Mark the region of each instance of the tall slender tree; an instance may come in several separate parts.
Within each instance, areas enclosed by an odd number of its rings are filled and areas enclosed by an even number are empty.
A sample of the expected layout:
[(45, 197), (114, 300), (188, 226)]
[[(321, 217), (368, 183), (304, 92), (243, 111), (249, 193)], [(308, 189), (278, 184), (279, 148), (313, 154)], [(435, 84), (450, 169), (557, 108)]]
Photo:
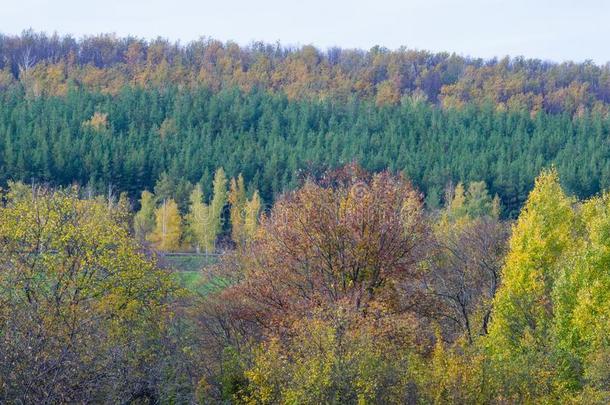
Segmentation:
[(137, 238), (141, 241), (147, 240), (148, 235), (155, 229), (155, 195), (146, 190), (144, 190), (141, 195), (140, 203), (141, 207), (134, 217), (134, 232)]
[(181, 247), (182, 226), (181, 219), (177, 204), (172, 198), (164, 201), (155, 211), (156, 221), (156, 226), (154, 231), (149, 238), (154, 245), (156, 249), (169, 252), (178, 251)]
[(237, 179), (232, 178), (230, 184), (230, 190), (228, 196), (228, 201), (230, 205), (231, 236), (234, 242), (238, 244), (243, 244), (245, 240), (245, 219), (247, 199), (243, 176), (240, 174)]
[(215, 241), (222, 231), (224, 221), (224, 211), (227, 201), (227, 179), (224, 171), (222, 167), (217, 169), (214, 177), (213, 186), (213, 196), (209, 208), (210, 227), (209, 228), (209, 240)]
[(261, 209), (261, 202), (260, 197), (257, 190), (255, 191), (252, 197), (246, 204), (245, 210), (244, 227), (244, 233), (246, 241), (252, 240), (256, 234), (258, 227), (259, 222), (258, 222)]
[(201, 249), (208, 251), (212, 250), (214, 246), (214, 241), (209, 239), (210, 217), (209, 207), (203, 202), (203, 193), (199, 184), (196, 184), (190, 196), (189, 211), (186, 217), (187, 234), (189, 243), (198, 251)]

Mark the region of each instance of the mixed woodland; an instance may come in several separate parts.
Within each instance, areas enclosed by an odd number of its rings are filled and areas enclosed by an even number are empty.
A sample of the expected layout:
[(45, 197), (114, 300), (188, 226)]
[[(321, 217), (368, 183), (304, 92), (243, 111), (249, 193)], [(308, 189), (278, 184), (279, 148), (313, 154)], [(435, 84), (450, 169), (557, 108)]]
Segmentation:
[(191, 188), (199, 182), (209, 196), (214, 171), (222, 166), (231, 178), (242, 174), (250, 193), (257, 189), (267, 207), (283, 192), (296, 188), (305, 173), (318, 173), (356, 161), (372, 173), (386, 169), (406, 175), (427, 197), (427, 204), (438, 209), (448, 183), (485, 181), (492, 194), (501, 197), (505, 217), (515, 217), (542, 168), (556, 166), (568, 191), (584, 199), (607, 188), (610, 171), (608, 104), (610, 100), (610, 67), (587, 62), (558, 64), (522, 58), (483, 60), (450, 54), (402, 49), (391, 51), (377, 46), (368, 51), (335, 49), (323, 51), (310, 46), (296, 48), (257, 43), (242, 47), (205, 38), (183, 45), (159, 39), (152, 41), (103, 35), (77, 39), (27, 31), (19, 36), (0, 35), (0, 183), (9, 180), (57, 185), (84, 184), (101, 194), (111, 186), (117, 194), (126, 191), (134, 202), (144, 190), (150, 191), (165, 174), (179, 190), (174, 197), (185, 208)]
[[(375, 47), (367, 51), (256, 43), (246, 46), (206, 38), (186, 44), (102, 35), (77, 39), (28, 31), (19, 36), (0, 36), (0, 403), (266, 404), (606, 404), (610, 402), (610, 159), (610, 65), (556, 63), (520, 58), (485, 60), (444, 53)], [(205, 256), (207, 263), (189, 272), (170, 260)]]

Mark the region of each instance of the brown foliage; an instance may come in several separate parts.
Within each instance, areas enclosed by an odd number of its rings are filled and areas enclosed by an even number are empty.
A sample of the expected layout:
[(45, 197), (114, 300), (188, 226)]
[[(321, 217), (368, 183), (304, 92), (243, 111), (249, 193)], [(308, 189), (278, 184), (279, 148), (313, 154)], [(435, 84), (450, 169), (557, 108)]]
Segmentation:
[[(442, 338), (453, 342), (464, 336), (472, 342), (476, 334), (485, 334), (505, 246), (507, 227), (494, 217), (465, 218), (437, 223), (435, 218), (424, 214), (421, 197), (405, 179), (385, 172), (373, 176), (356, 165), (349, 165), (305, 181), (301, 188), (281, 197), (263, 219), (255, 239), (224, 258), (210, 277), (222, 280), (230, 286), (216, 294), (205, 296), (195, 313), (202, 332), (200, 346), (207, 349), (206, 357), (216, 360), (205, 381), (210, 385), (209, 394), (220, 399), (223, 349), (229, 346), (240, 353), (251, 386), (245, 389), (242, 381), (230, 390), (235, 400), (248, 391), (253, 397), (271, 395), (279, 401), (278, 385), (299, 386), (300, 365), (307, 361), (319, 361), (335, 371), (331, 364), (370, 359), (395, 359), (382, 373), (397, 389), (396, 398), (405, 398), (413, 382), (393, 380), (395, 371), (404, 377), (407, 357), (428, 356), (434, 346), (434, 330), (438, 324)], [(331, 373), (333, 384), (362, 377), (362, 384), (376, 386), (376, 380), (360, 374), (359, 366), (342, 377)], [(403, 358), (393, 355), (391, 349), (378, 357), (375, 347), (381, 344), (385, 348), (393, 347)], [(343, 390), (351, 395), (358, 390), (348, 385)], [(310, 351), (301, 342), (316, 341)], [(260, 356), (252, 359), (252, 346)], [(317, 346), (319, 337), (327, 346)], [(310, 392), (306, 383), (302, 392)], [(382, 388), (384, 396), (391, 391)]]
[(346, 173), (333, 173), (320, 181), (334, 183), (335, 187), (325, 187), (310, 180), (301, 189), (283, 196), (263, 220), (257, 237), (248, 250), (238, 253), (239, 258), (228, 271), (244, 273), (244, 281), (223, 293), (246, 298), (240, 315), (253, 318), (264, 325), (294, 317), (304, 316), (317, 308), (327, 308), (339, 305), (365, 313), (374, 301), (382, 302), (389, 310), (393, 304), (393, 290), (401, 281), (415, 275), (416, 264), (422, 253), (419, 248), (425, 233), (420, 197), (406, 180), (384, 172), (363, 181), (356, 177), (349, 181), (342, 177)]
[[(232, 42), (223, 43), (206, 37), (183, 46), (160, 39), (149, 41), (105, 35), (84, 38), (78, 41), (68, 37), (62, 38), (29, 32), (21, 36), (1, 36), (0, 88), (21, 80), (29, 96), (66, 95), (69, 82), (93, 91), (116, 94), (127, 84), (159, 88), (175, 85), (182, 87), (207, 86), (214, 90), (237, 87), (247, 91), (256, 87), (282, 92), (290, 98), (320, 99), (335, 98), (345, 101), (354, 96), (374, 101), (379, 105), (399, 103), (405, 96), (424, 95), (425, 99), (447, 108), (458, 108), (468, 103), (481, 104), (492, 103), (499, 109), (522, 110), (534, 113), (543, 110), (553, 113), (564, 112), (578, 116), (588, 111), (607, 112), (607, 104), (610, 100), (610, 67), (596, 65), (589, 61), (582, 63), (567, 62), (558, 64), (520, 57), (488, 60), (466, 58), (446, 53), (433, 53), (402, 48), (393, 51), (377, 46), (368, 51), (331, 48), (325, 52), (310, 46), (291, 48), (275, 44), (254, 43), (243, 48)], [(72, 45), (61, 45), (62, 40)]]
[(436, 232), (429, 256), (426, 261), (420, 284), (407, 290), (403, 295), (418, 315), (434, 320), (441, 326), (444, 338), (453, 342), (460, 336), (464, 336), (471, 343), (476, 336), (486, 334), (490, 318), (493, 298), (499, 286), (501, 268), (506, 251), (509, 227), (494, 218), (485, 217), (472, 220), (459, 224), (452, 224)]

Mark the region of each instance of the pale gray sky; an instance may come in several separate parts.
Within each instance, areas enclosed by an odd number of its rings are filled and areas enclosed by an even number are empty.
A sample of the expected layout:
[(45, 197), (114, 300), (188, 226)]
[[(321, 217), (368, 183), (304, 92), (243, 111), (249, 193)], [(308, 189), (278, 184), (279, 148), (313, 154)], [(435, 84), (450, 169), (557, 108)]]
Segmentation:
[(598, 63), (610, 62), (610, 1), (602, 0), (358, 0), (347, 1), (319, 0), (212, 0), (0, 0), (0, 32), (16, 34), (27, 28), (50, 33), (72, 34), (78, 37), (89, 34), (113, 32), (121, 36), (129, 34), (146, 38), (163, 37), (184, 42), (204, 36), (246, 44), (256, 40), (293, 45), (312, 44), (322, 48), (336, 45), (346, 48), (368, 48), (377, 44), (393, 49), (403, 45), (412, 48), (451, 52), (478, 57), (517, 55), (558, 61), (591, 59)]

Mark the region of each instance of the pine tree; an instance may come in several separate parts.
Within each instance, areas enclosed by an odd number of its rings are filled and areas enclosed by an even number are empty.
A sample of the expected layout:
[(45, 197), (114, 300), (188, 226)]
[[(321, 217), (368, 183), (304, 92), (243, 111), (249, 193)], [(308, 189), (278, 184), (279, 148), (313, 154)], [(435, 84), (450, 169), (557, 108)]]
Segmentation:
[(156, 182), (154, 188), (154, 193), (157, 197), (159, 204), (166, 200), (173, 199), (175, 190), (175, 183), (165, 171), (159, 177)]

